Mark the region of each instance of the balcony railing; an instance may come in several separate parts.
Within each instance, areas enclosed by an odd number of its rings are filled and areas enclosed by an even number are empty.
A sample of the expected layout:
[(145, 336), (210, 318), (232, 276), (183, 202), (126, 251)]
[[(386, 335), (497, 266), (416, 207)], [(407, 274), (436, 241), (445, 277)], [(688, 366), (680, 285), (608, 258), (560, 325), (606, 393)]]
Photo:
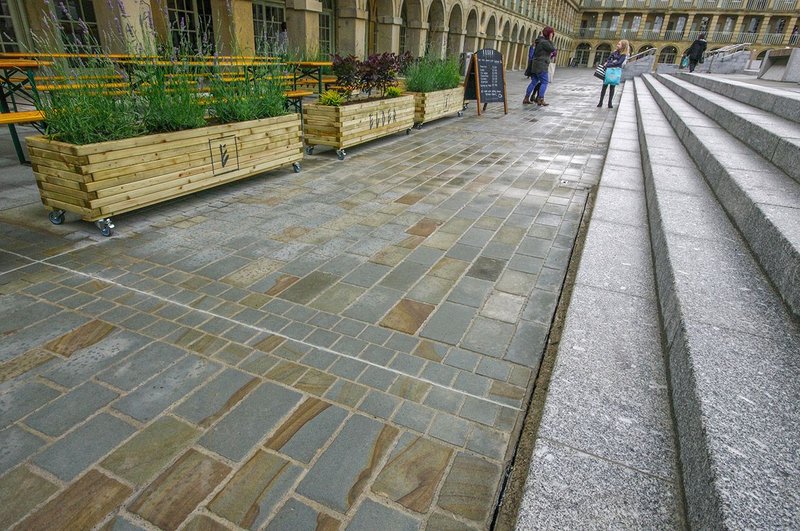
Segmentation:
[(635, 39), (638, 33), (638, 30), (630, 29), (622, 29), (621, 32), (620, 37), (623, 39), (631, 40)]
[(686, 40), (694, 41), (695, 40), (699, 37), (700, 33), (705, 33), (698, 30), (692, 30), (694, 31), (689, 31), (686, 36)]
[(797, 0), (774, 0), (773, 7), (774, 11), (793, 11), (797, 9)]
[(599, 33), (599, 38), (604, 39), (615, 39), (619, 33), (619, 30), (615, 29), (607, 28), (600, 28)]
[(697, 8), (700, 9), (716, 9), (718, 5), (718, 0), (698, 0), (697, 3)]
[(665, 40), (670, 41), (683, 40), (683, 36), (684, 32), (682, 31), (673, 30), (669, 30), (665, 32), (665, 36), (664, 38)]
[(758, 33), (742, 32), (738, 34), (736, 41), (738, 43), (753, 43), (757, 41), (758, 37)]
[(602, 7), (602, 0), (583, 0), (582, 3), (583, 7), (588, 8), (597, 8)]
[(672, 5), (673, 8), (682, 9), (691, 9), (694, 5), (694, 0), (673, 0)]
[(717, 31), (719, 32), (713, 32), (710, 37), (710, 41), (717, 43), (729, 43), (733, 41), (733, 32)]
[(766, 10), (768, 4), (768, 0), (748, 0), (747, 5), (747, 10), (755, 10), (762, 11)]
[(626, 7), (630, 9), (644, 9), (646, 8), (648, 4), (648, 0), (628, 0), (626, 4)]
[(642, 39), (645, 40), (660, 40), (660, 31), (656, 30), (645, 30), (643, 33)]
[(603, 7), (608, 8), (623, 8), (625, 3), (624, 0), (604, 0), (603, 5)]
[(664, 9), (668, 8), (670, 4), (670, 0), (650, 0), (649, 5), (650, 9)]
[(720, 9), (731, 10), (736, 10), (744, 8), (744, 0), (722, 0), (719, 5)]
[(587, 27), (585, 28), (580, 28), (579, 31), (579, 36), (583, 38), (594, 38), (595, 33), (597, 28), (593, 27)]
[(765, 33), (762, 39), (763, 44), (773, 45), (777, 45), (782, 44), (787, 34), (781, 33)]

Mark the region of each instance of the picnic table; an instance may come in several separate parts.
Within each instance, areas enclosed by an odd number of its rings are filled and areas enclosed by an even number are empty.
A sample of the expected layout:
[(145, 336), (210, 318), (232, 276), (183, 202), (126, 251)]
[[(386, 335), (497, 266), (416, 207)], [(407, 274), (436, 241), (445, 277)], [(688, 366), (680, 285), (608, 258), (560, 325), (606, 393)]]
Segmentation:
[(299, 82), (306, 80), (316, 81), (318, 85), (318, 94), (322, 94), (323, 90), (323, 80), (322, 69), (325, 67), (331, 67), (333, 62), (317, 61), (288, 61), (287, 64), (293, 67), (293, 87), (296, 91)]
[(0, 58), (0, 112), (5, 116), (0, 116), (0, 123), (7, 125), (20, 163), (26, 162), (22, 148), (16, 129), (16, 125), (26, 123), (33, 123), (41, 120), (41, 114), (36, 111), (17, 112), (17, 97), (22, 96), (33, 104), (37, 96), (33, 73), (39, 68), (53, 63), (26, 59), (13, 59)]

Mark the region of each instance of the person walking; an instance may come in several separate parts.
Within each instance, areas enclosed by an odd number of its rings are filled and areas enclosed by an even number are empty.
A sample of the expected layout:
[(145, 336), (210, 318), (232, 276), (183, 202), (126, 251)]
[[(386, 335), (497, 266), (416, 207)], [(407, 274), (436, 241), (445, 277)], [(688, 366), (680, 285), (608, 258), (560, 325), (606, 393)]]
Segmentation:
[[(543, 106), (548, 106), (549, 104), (545, 102), (544, 98), (549, 82), (549, 75), (548, 70), (552, 54), (557, 50), (552, 42), (554, 31), (553, 27), (547, 26), (542, 31), (542, 35), (536, 39), (534, 53), (531, 70), (531, 82), (526, 92), (524, 103), (530, 103), (534, 102), (538, 105)], [(535, 100), (531, 100), (533, 90), (538, 82), (540, 84), (538, 94)]]
[(697, 38), (688, 49), (684, 52), (683, 57), (688, 56), (689, 62), (689, 73), (693, 72), (698, 63), (702, 63), (704, 54), (707, 46), (706, 35), (705, 33), (700, 33)]
[[(630, 46), (629, 41), (623, 39), (617, 43), (615, 51), (610, 54), (605, 63), (605, 68), (621, 68), (624, 64), (630, 54)], [(609, 93), (608, 108), (613, 108), (613, 99), (616, 85), (604, 83), (601, 91), (600, 100), (596, 107), (602, 107), (607, 88)]]
[(530, 44), (528, 52), (528, 60), (524, 76), (531, 79), (529, 86), (526, 90), (526, 95), (523, 100), (523, 104), (533, 104), (538, 98), (538, 91), (541, 84), (533, 81), (532, 76), (532, 69), (535, 50), (535, 44)]

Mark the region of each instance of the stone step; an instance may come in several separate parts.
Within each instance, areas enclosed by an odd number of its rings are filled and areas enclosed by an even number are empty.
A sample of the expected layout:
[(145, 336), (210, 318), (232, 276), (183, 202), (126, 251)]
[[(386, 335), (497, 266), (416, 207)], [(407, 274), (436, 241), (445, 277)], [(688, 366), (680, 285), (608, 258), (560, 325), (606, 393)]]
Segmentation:
[(800, 125), (796, 122), (781, 117), (769, 111), (755, 108), (748, 104), (737, 101), (731, 98), (672, 76), (656, 75), (656, 78), (701, 112), (714, 120), (734, 136), (755, 150), (763, 157), (774, 164), (800, 183)]
[(617, 115), (586, 237), (541, 421), (517, 525), (517, 529), (557, 529), (616, 528), (623, 522), (630, 528), (677, 529), (684, 528), (680, 481), (655, 291), (633, 91), (628, 82), (617, 106)]
[[(721, 140), (716, 133), (719, 128), (705, 116), (690, 113), (687, 104), (650, 76), (634, 81), (651, 244), (681, 466), (689, 527), (696, 529), (763, 529), (796, 528), (800, 525), (800, 459), (796, 450), (800, 447), (800, 327), (777, 294), (705, 180), (703, 170), (691, 160), (705, 160), (687, 153), (673, 127), (681, 132), (684, 144), (715, 142), (728, 150), (711, 152), (736, 160), (749, 157), (745, 146)], [(720, 179), (712, 174), (711, 184), (719, 188)], [(704, 131), (700, 139), (691, 132)]]
[[(749, 245), (780, 294), (795, 316), (800, 316), (800, 184), (789, 177), (711, 119), (700, 112), (652, 76), (645, 76), (641, 79), (647, 84), (661, 109), (703, 174), (725, 210)], [(676, 153), (665, 152), (663, 146), (657, 146), (659, 160), (677, 157)]]
[(756, 108), (771, 112), (777, 115), (796, 122), (800, 122), (800, 93), (796, 91), (791, 91), (769, 86), (762, 86), (751, 83), (728, 78), (699, 75), (694, 75), (684, 72), (679, 72), (674, 75), (680, 79), (713, 91)]

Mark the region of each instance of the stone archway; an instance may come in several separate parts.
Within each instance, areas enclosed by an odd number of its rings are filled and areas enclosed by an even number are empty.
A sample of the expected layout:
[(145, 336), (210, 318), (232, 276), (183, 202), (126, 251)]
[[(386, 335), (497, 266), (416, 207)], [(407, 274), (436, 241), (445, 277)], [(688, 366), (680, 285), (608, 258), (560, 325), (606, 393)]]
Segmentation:
[(400, 11), (400, 22), (401, 26), (400, 33), (401, 52), (409, 51), (413, 56), (418, 57), (424, 54), (424, 49), (426, 41), (429, 25), (423, 21), (423, 10), (421, 0), (402, 0)]
[(511, 31), (511, 56), (510, 69), (518, 69), (521, 61), (520, 53), (522, 48), (520, 44), (520, 32), (519, 27), (517, 23), (515, 23)]
[(385, 52), (395, 52), (399, 51), (401, 19), (394, 16), (394, 6), (391, 0), (367, 0), (367, 7), (368, 25), (367, 34), (368, 44), (367, 49), (368, 53)]
[(486, 25), (486, 29), (485, 34), (486, 34), (485, 41), (483, 48), (496, 48), (497, 35), (496, 20), (494, 15), (491, 15)]
[(430, 55), (436, 58), (440, 58), (444, 57), (447, 41), (447, 27), (445, 24), (445, 12), (444, 5), (442, 0), (433, 0), (429, 9), (427, 19), (429, 26), (428, 38), (425, 49), (425, 55)]
[(669, 45), (664, 47), (659, 54), (657, 62), (660, 64), (674, 64), (677, 56), (677, 47)]
[(511, 33), (510, 24), (507, 20), (502, 26), (503, 29), (501, 33), (502, 37), (501, 43), (499, 47), (503, 56), (504, 64), (506, 69), (511, 68)]
[(594, 65), (601, 62), (605, 63), (611, 53), (611, 45), (607, 43), (603, 43), (598, 45), (595, 52)]
[(575, 66), (584, 67), (588, 66), (591, 49), (591, 45), (585, 42), (578, 45), (576, 49), (574, 60)]
[(471, 9), (467, 18), (466, 31), (466, 35), (464, 47), (464, 51), (472, 52), (477, 51), (479, 42), (478, 14), (476, 9)]
[(458, 56), (462, 51), (464, 47), (464, 39), (465, 35), (463, 23), (463, 15), (461, 5), (456, 3), (453, 7), (450, 14), (448, 26), (448, 30), (446, 56)]

